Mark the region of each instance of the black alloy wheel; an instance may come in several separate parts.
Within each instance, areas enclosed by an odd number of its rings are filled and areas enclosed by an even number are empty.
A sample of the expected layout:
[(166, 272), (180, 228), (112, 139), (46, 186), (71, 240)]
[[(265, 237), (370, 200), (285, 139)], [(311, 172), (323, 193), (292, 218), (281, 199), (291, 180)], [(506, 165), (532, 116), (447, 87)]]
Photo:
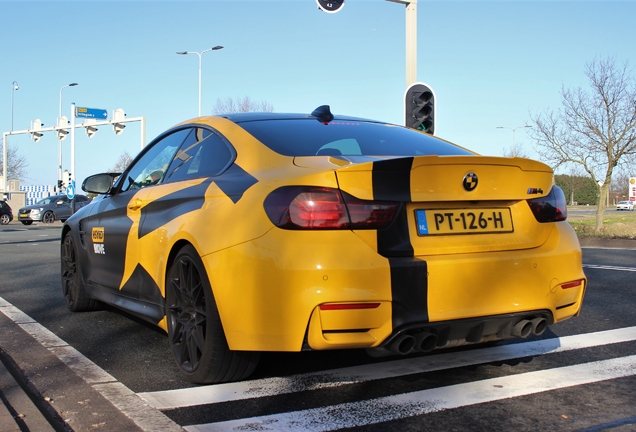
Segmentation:
[(74, 312), (78, 312), (96, 310), (100, 309), (102, 305), (100, 301), (86, 297), (84, 285), (78, 270), (77, 257), (77, 249), (70, 231), (66, 233), (61, 246), (61, 276), (62, 292), (68, 309)]
[(42, 220), (45, 223), (53, 223), (55, 220), (55, 216), (53, 212), (49, 211), (48, 211), (43, 215)]
[(261, 353), (244, 351), (230, 351), (223, 330), (215, 300), (202, 262), (194, 248), (188, 245), (179, 252), (168, 272), (166, 284), (166, 308), (169, 338), (175, 360), (182, 375), (189, 381), (199, 384), (217, 383), (244, 379), (252, 373), (258, 362)]

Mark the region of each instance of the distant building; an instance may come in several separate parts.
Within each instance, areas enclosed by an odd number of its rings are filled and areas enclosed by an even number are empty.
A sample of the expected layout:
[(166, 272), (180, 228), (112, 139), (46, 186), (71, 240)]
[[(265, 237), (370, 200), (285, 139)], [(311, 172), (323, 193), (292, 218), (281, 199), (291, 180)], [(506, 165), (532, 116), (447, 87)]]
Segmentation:
[(36, 185), (34, 186), (20, 186), (20, 191), (26, 192), (26, 205), (31, 205), (36, 203), (42, 199), (62, 192), (58, 191), (55, 185)]

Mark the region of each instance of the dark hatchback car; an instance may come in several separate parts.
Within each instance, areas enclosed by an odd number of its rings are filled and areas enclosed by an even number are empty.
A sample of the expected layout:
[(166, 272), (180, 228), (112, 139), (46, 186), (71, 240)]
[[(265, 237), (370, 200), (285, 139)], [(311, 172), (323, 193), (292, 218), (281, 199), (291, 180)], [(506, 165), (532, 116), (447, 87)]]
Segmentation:
[[(51, 223), (58, 219), (63, 222), (70, 217), (72, 213), (71, 206), (71, 200), (65, 195), (54, 195), (43, 199), (32, 205), (20, 208), (18, 212), (18, 220), (25, 225), (29, 225), (35, 222)], [(84, 195), (76, 195), (76, 210), (90, 203), (91, 199)]]
[(13, 216), (12, 209), (7, 202), (3, 201), (0, 201), (0, 223), (1, 225), (5, 225), (9, 223), (13, 220)]

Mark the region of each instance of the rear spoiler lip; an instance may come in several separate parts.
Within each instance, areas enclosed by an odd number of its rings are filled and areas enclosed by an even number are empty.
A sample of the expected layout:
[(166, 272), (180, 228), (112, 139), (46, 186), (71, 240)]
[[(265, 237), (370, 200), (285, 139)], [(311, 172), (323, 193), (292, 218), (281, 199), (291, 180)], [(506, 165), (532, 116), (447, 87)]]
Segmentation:
[(502, 166), (515, 166), (526, 172), (554, 172), (549, 166), (536, 160), (515, 157), (511, 158), (495, 156), (482, 156), (478, 155), (460, 156), (455, 155), (449, 156), (428, 155), (416, 156), (340, 156), (294, 156), (294, 165), (306, 168), (329, 168), (339, 170), (343, 169), (349, 171), (372, 171), (374, 162), (380, 164), (384, 161), (409, 158), (413, 160), (411, 170), (424, 166), (455, 165), (478, 166), (482, 165)]

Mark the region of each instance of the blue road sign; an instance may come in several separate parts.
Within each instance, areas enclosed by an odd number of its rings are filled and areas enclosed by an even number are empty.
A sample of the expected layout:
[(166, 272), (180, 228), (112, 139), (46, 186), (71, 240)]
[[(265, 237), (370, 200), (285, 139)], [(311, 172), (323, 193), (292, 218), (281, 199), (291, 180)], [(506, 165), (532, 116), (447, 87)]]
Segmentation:
[(107, 110), (101, 109), (90, 108), (80, 107), (76, 107), (76, 117), (90, 118), (101, 119), (107, 119), (108, 115)]
[(75, 182), (76, 181), (72, 180), (70, 185), (67, 187), (66, 191), (66, 195), (70, 200), (74, 199), (75, 195)]

